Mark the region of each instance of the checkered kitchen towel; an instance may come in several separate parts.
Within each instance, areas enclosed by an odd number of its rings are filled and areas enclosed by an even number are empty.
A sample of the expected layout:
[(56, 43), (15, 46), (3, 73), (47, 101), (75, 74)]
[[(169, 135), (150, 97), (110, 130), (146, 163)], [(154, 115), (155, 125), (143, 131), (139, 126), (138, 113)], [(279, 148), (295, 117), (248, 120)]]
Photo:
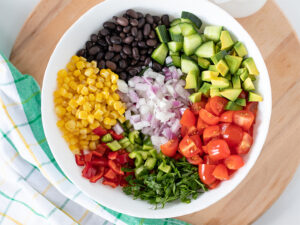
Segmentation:
[(57, 224), (61, 225), (78, 224), (128, 224), (132, 225), (139, 224), (148, 224), (163, 225), (176, 224), (180, 225), (186, 223), (173, 219), (164, 219), (160, 220), (136, 218), (116, 212), (105, 207), (84, 195), (76, 186), (72, 184), (62, 172), (53, 157), (44, 134), (42, 125), (40, 108), (41, 104), (40, 91), (39, 87), (35, 81), (31, 76), (21, 74), (5, 57), (0, 55), (0, 169), (0, 225), (17, 224), (28, 224), (32, 225)]

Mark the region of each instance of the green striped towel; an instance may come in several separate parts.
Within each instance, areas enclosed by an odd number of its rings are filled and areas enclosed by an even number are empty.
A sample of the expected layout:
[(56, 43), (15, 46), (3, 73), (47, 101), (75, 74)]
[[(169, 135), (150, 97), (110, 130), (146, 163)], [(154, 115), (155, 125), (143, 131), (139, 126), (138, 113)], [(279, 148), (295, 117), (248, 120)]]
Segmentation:
[(174, 219), (143, 219), (129, 216), (109, 209), (89, 198), (67, 179), (57, 164), (51, 152), (44, 134), (41, 119), (41, 100), (39, 87), (35, 81), (31, 76), (21, 74), (5, 57), (0, 55), (0, 134), (0, 149), (1, 153), (0, 162), (0, 225), (7, 224), (57, 224), (61, 225), (74, 224), (128, 224), (132, 225), (139, 224), (148, 224), (163, 225), (176, 224), (181, 225), (187, 223)]

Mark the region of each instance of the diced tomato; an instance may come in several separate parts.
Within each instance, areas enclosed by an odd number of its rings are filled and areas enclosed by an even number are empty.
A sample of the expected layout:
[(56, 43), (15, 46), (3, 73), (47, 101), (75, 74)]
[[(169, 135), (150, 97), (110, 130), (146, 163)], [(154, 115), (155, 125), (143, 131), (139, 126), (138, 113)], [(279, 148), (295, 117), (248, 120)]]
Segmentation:
[(182, 137), (186, 136), (188, 133), (188, 127), (182, 126), (181, 127), (180, 131), (181, 137)]
[[(179, 145), (179, 150), (182, 155), (188, 158), (200, 153), (201, 152), (201, 146), (200, 147), (200, 148), (197, 146), (201, 145), (201, 144), (201, 140), (199, 136), (198, 137), (198, 138), (189, 137), (187, 134), (181, 141)], [(200, 142), (200, 143), (198, 142), (199, 140)], [(196, 134), (195, 136), (197, 136)], [(196, 142), (198, 143), (195, 143)]]
[(202, 143), (201, 139), (199, 135), (193, 135), (191, 136), (190, 137), (190, 138), (195, 144), (197, 148), (202, 149)]
[(107, 130), (99, 126), (100, 127), (95, 128), (93, 131), (93, 133), (101, 137), (102, 136), (103, 136), (108, 133)]
[(95, 158), (97, 159), (92, 159), (91, 163), (90, 161), (91, 165), (96, 166), (107, 166), (108, 164), (108, 160), (105, 158)]
[(210, 126), (206, 128), (205, 129), (203, 133), (203, 138), (204, 144), (206, 144), (211, 140), (215, 138), (219, 138), (220, 134), (220, 127), (217, 125), (213, 125), (215, 126)]
[(219, 120), (219, 117), (214, 116), (213, 114), (208, 111), (204, 109), (201, 109), (199, 113), (199, 117), (206, 123), (209, 125), (214, 125), (218, 124)]
[(179, 142), (177, 138), (175, 139), (169, 140), (168, 142), (160, 146), (161, 150), (163, 154), (169, 157), (173, 157), (176, 153), (178, 148)]
[(258, 102), (250, 102), (248, 103), (247, 104), (245, 108), (245, 110), (252, 112), (256, 118), (256, 116), (258, 108)]
[(243, 135), (242, 140), (238, 147), (236, 148), (236, 152), (239, 154), (244, 154), (248, 153), (252, 145), (253, 141), (253, 139), (248, 133), (244, 132)]
[(204, 153), (208, 154), (207, 151), (207, 147), (206, 146), (202, 146), (202, 149)]
[(239, 96), (239, 98), (243, 98), (243, 99), (247, 98), (247, 94), (243, 89)]
[(241, 156), (237, 155), (232, 155), (230, 156), (224, 160), (224, 162), (227, 168), (231, 170), (237, 170), (243, 166), (244, 164), (243, 158)]
[(221, 139), (214, 139), (216, 140), (211, 140), (207, 145), (207, 150), (209, 155), (212, 160), (219, 160), (227, 158), (230, 154), (230, 150), (225, 140)]
[(211, 159), (212, 158), (208, 155), (205, 155), (203, 158), (203, 162), (204, 164), (215, 165), (219, 164), (221, 162), (219, 160), (215, 160)]
[(119, 135), (112, 130), (107, 131), (111, 134), (114, 140), (120, 140), (124, 138), (125, 137), (121, 134), (119, 134)]
[(106, 179), (102, 181), (102, 184), (112, 186), (110, 187), (115, 188), (119, 185), (113, 181), (111, 181)]
[(198, 118), (197, 125), (197, 129), (199, 132), (199, 134), (202, 134), (204, 130), (208, 125), (205, 123), (204, 122), (199, 116)]
[(93, 167), (92, 166), (90, 163), (86, 163), (85, 167), (82, 172), (82, 176), (88, 179), (89, 179), (94, 176), (96, 175), (97, 169)]
[(203, 101), (199, 101), (201, 102), (194, 103), (190, 106), (192, 107), (190, 107), (192, 112), (196, 115), (198, 115), (200, 110), (200, 109), (205, 108), (205, 104), (207, 104)]
[(209, 185), (208, 186), (209, 189), (211, 190), (216, 188), (216, 186), (217, 188), (220, 183), (220, 180), (216, 180), (216, 181)]
[(114, 170), (110, 168), (111, 169), (109, 169), (105, 172), (104, 177), (111, 180), (116, 180), (117, 179), (117, 175), (114, 171)]
[(77, 165), (80, 166), (84, 166), (85, 165), (84, 156), (83, 155), (75, 154), (75, 160)]
[(197, 125), (196, 124), (196, 120), (195, 116), (190, 109), (186, 109), (184, 112), (180, 121), (180, 124), (183, 126), (189, 127)]
[(228, 170), (225, 165), (221, 164), (220, 164), (218, 165), (217, 165), (213, 172), (213, 175), (216, 179), (221, 180), (228, 180), (229, 178)]
[(225, 107), (228, 102), (229, 101), (224, 98), (217, 96), (215, 96), (209, 99), (210, 108), (215, 115), (218, 116), (223, 112)]
[(120, 163), (121, 165), (125, 164), (129, 162), (129, 158), (128, 153), (122, 153), (124, 154), (119, 154), (117, 157), (116, 161)]
[(121, 168), (120, 164), (117, 163), (112, 160), (108, 160), (108, 166), (116, 173), (120, 175), (124, 175), (124, 173), (121, 169)]
[(215, 182), (216, 180), (216, 179), (213, 175), (213, 171), (215, 170), (216, 166), (217, 165), (200, 164), (198, 166), (198, 171), (199, 177), (202, 182), (207, 185), (209, 185)]
[(203, 162), (202, 158), (198, 155), (195, 155), (189, 158), (187, 158), (187, 160), (190, 164), (197, 165), (201, 164)]
[(212, 109), (211, 108), (209, 101), (208, 104), (207, 102), (204, 109), (211, 113), (213, 113)]
[(178, 151), (173, 158), (176, 160), (178, 160), (182, 158), (183, 157)]
[(117, 159), (118, 155), (118, 152), (109, 152), (108, 155), (108, 159), (113, 160)]
[(232, 123), (233, 117), (233, 115), (234, 111), (227, 111), (223, 113), (222, 113), (220, 117), (220, 122), (228, 123)]
[(234, 112), (233, 117), (233, 122), (237, 125), (241, 127), (245, 130), (248, 131), (252, 125), (254, 121), (254, 114), (250, 111), (244, 110), (240, 110), (242, 111), (238, 111)]
[(189, 128), (188, 131), (188, 135), (191, 136), (198, 134), (199, 136), (200, 133), (198, 129), (194, 126), (193, 126)]
[(233, 148), (237, 146), (241, 143), (243, 135), (243, 131), (240, 127), (233, 124), (222, 124), (221, 127), (221, 134), (224, 140), (226, 140), (226, 141), (229, 146), (229, 147)]
[(99, 167), (97, 174), (89, 179), (91, 183), (95, 183), (96, 182), (103, 177), (105, 168), (103, 167)]
[(97, 145), (97, 146), (95, 151), (101, 154), (102, 157), (105, 153), (106, 152), (106, 148), (101, 144)]
[(92, 159), (93, 153), (91, 152), (89, 153), (84, 155), (84, 159), (86, 163), (91, 161)]

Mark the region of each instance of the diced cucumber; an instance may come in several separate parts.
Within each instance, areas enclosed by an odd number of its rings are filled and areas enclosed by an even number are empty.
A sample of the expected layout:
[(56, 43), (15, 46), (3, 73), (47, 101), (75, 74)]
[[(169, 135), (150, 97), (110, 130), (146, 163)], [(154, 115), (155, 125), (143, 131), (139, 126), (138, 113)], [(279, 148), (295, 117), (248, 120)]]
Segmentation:
[(168, 42), (168, 47), (170, 51), (174, 52), (178, 52), (182, 49), (183, 45), (183, 43), (181, 42), (170, 41), (172, 42)]
[(221, 50), (229, 50), (234, 44), (234, 43), (231, 37), (229, 32), (226, 30), (227, 31), (222, 31), (220, 36), (221, 44)]
[(248, 100), (250, 102), (259, 102), (263, 101), (263, 97), (256, 93), (250, 92), (249, 91)]
[(242, 64), (242, 65), (248, 69), (249, 73), (250, 74), (255, 75), (259, 75), (259, 72), (254, 61), (252, 57), (248, 57), (250, 58), (245, 59)]
[(155, 29), (158, 37), (160, 41), (160, 42), (165, 43), (169, 42), (170, 38), (165, 25), (160, 25), (155, 28)]
[(222, 32), (222, 26), (206, 26), (204, 30), (204, 34), (207, 39), (211, 40), (216, 42), (220, 40), (221, 30)]
[(181, 18), (181, 23), (187, 23), (192, 24), (196, 29), (196, 25), (189, 19), (185, 18)]
[(210, 71), (202, 71), (201, 75), (202, 81), (204, 81), (211, 82), (212, 78), (217, 78), (219, 73), (218, 72)]
[(225, 50), (221, 50), (223, 51), (220, 51), (212, 56), (211, 59), (215, 65), (226, 56), (224, 55), (227, 55), (227, 52)]
[(218, 88), (228, 88), (230, 86), (230, 82), (226, 79), (221, 77), (212, 77), (211, 80), (212, 86)]
[(200, 34), (201, 38), (202, 38), (202, 42), (206, 42), (209, 41), (209, 39), (208, 41), (204, 34)]
[(183, 36), (187, 36), (197, 33), (197, 32), (193, 26), (192, 24), (186, 23), (182, 23), (180, 24), (179, 24)]
[(210, 93), (211, 84), (206, 82), (203, 82), (203, 83), (200, 89), (199, 88), (199, 92), (200, 92), (207, 97), (209, 97)]
[(207, 42), (206, 42), (201, 45), (198, 48), (195, 53), (198, 57), (209, 58), (213, 56), (214, 54), (215, 56), (215, 48), (214, 43), (213, 41), (209, 41)]
[(164, 63), (168, 53), (168, 48), (166, 44), (165, 43), (161, 43), (153, 52), (151, 56), (154, 60), (158, 62), (159, 64), (164, 65)]
[(199, 72), (198, 72), (194, 70), (190, 70), (187, 75), (186, 78), (186, 84), (185, 89), (197, 89), (198, 87), (198, 80)]
[(227, 89), (220, 91), (220, 93), (221, 95), (229, 100), (234, 101), (236, 100), (242, 91), (242, 89)]
[(173, 56), (180, 56), (180, 53), (178, 52), (169, 51), (169, 55), (171, 56), (175, 55)]
[(221, 96), (219, 92), (219, 88), (216, 88), (212, 86), (210, 88), (210, 96), (212, 97), (217, 96)]
[(244, 90), (248, 91), (255, 90), (255, 87), (251, 79), (249, 77), (243, 82), (243, 86), (242, 84)]
[(180, 23), (181, 23), (181, 19), (179, 18), (177, 18), (173, 20), (170, 25), (171, 27), (176, 25)]
[(202, 21), (195, 15), (192, 13), (184, 11), (182, 11), (181, 16), (181, 18), (185, 18), (191, 20), (195, 25), (199, 30), (202, 24)]
[(183, 42), (183, 36), (181, 31), (180, 24), (176, 24), (178, 25), (172, 26), (169, 30), (170, 36), (172, 41), (181, 42)]
[(198, 64), (201, 68), (205, 69), (209, 69), (208, 68), (210, 64), (209, 60), (205, 59), (201, 57), (198, 57)]
[(237, 77), (238, 75), (242, 81), (245, 81), (248, 77), (249, 76), (247, 68), (240, 68), (236, 73)]
[(116, 151), (121, 149), (122, 147), (119, 143), (119, 142), (115, 140), (106, 144), (112, 151)]
[(236, 73), (240, 66), (242, 62), (243, 58), (242, 57), (227, 55), (225, 56), (225, 60), (229, 68), (231, 74), (232, 74)]
[(155, 158), (147, 158), (147, 160), (146, 160), (144, 165), (148, 170), (152, 170), (155, 166), (157, 159)]
[(235, 101), (235, 103), (241, 106), (246, 106), (246, 99), (242, 98), (237, 98)]
[(215, 65), (209, 65), (208, 70), (216, 72), (219, 74), (219, 71), (217, 69)]
[(185, 36), (184, 39), (183, 47), (184, 53), (188, 56), (194, 54), (194, 53), (199, 46), (201, 45), (202, 41), (202, 40), (199, 34), (191, 34), (193, 35)]
[(166, 165), (163, 161), (158, 167), (159, 170), (163, 172), (168, 173), (171, 171), (171, 166), (170, 165)]
[(181, 69), (183, 73), (189, 73), (191, 71), (195, 71), (199, 76), (199, 68), (197, 64), (190, 58), (184, 55), (182, 55), (181, 58)]
[(222, 58), (216, 65), (217, 70), (219, 71), (222, 76), (226, 76), (227, 72), (228, 74), (229, 69), (228, 65), (226, 63)]
[(197, 93), (193, 93), (193, 94), (189, 96), (189, 100), (193, 103), (200, 102), (201, 101), (202, 93), (200, 92), (195, 92)]
[(233, 88), (238, 89), (242, 88), (241, 87), (241, 81), (239, 76), (235, 75), (232, 77), (232, 80)]
[(102, 135), (101, 141), (107, 143), (108, 142), (113, 141), (113, 136), (112, 138), (111, 134), (107, 134), (103, 136)]
[(235, 52), (239, 55), (237, 56), (243, 57), (247, 55), (248, 53), (247, 49), (246, 48), (243, 43), (242, 43), (238, 41), (239, 42), (236, 42), (234, 46)]
[(225, 107), (225, 110), (238, 111), (243, 109), (243, 107), (239, 105), (238, 105), (234, 102), (233, 101), (229, 101)]
[(171, 56), (174, 66), (179, 67), (181, 67), (181, 57), (179, 56), (173, 55)]

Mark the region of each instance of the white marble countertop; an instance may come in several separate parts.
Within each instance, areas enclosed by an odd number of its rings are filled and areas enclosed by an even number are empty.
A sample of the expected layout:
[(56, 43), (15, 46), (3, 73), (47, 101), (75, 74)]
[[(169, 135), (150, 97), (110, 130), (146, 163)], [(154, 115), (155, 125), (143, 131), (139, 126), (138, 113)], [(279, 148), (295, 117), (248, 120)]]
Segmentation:
[[(11, 51), (11, 49), (18, 33), (29, 14), (40, 0), (0, 0), (0, 51), (4, 53), (8, 57)], [(272, 207), (253, 224), (258, 225), (300, 225), (300, 215), (299, 211), (300, 205), (300, 195), (298, 191), (300, 190), (300, 167), (296, 173), (293, 179), (279, 199), (271, 206)], [(279, 5), (291, 23), (300, 38), (300, 0), (275, 0)]]

